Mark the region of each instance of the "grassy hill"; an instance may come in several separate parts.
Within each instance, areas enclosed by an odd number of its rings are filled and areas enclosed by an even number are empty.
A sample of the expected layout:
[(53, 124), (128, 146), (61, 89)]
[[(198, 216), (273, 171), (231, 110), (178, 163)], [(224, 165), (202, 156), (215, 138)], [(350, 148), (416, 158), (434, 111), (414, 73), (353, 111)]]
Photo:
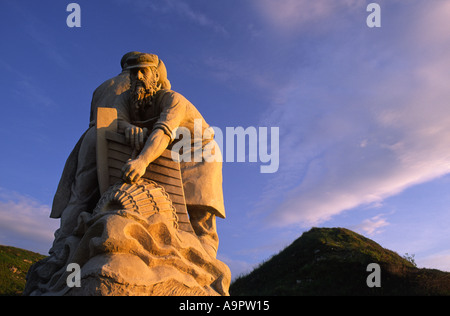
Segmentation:
[(25, 286), (26, 281), (25, 277), (31, 265), (36, 262), (46, 257), (40, 254), (22, 249), (9, 246), (4, 246), (0, 245), (0, 295), (21, 295), (22, 292)]
[[(322, 295), (450, 295), (450, 273), (432, 269), (419, 269), (411, 262), (403, 258), (393, 251), (385, 249), (375, 242), (352, 231), (340, 228), (314, 228), (304, 234), (281, 252), (262, 264), (248, 275), (240, 277), (233, 282), (230, 288), (230, 295)], [(378, 263), (381, 269), (381, 287), (368, 287), (366, 280), (373, 270), (366, 271), (368, 263)]]
[[(297, 295), (450, 295), (450, 273), (432, 269), (419, 269), (412, 263), (392, 251), (385, 249), (375, 242), (347, 229), (337, 228), (314, 228), (304, 234), (281, 252), (262, 264), (252, 272), (235, 280), (230, 286), (230, 296), (253, 296), (276, 295), (282, 296)], [(30, 265), (46, 257), (40, 254), (18, 248), (0, 245), (0, 295), (20, 295), (25, 287), (25, 277)], [(371, 271), (367, 272), (366, 268), (369, 263), (378, 263), (381, 268), (381, 287), (368, 288), (366, 281)]]

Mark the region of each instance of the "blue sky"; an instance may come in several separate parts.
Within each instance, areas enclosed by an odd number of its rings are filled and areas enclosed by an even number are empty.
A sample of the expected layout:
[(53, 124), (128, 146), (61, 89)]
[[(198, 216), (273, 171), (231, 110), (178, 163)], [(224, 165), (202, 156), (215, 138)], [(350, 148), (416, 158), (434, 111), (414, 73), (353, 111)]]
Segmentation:
[(205, 1), (145, 0), (77, 1), (81, 8), (81, 28), (69, 28), (66, 24), (68, 1), (44, 1), (6, 0), (1, 3), (0, 20), (3, 48), (0, 52), (2, 111), (0, 126), (2, 150), (0, 169), (0, 243), (47, 253), (60, 221), (49, 219), (50, 207), (65, 161), (78, 139), (88, 126), (91, 95), (98, 85), (120, 72), (120, 59), (124, 53), (133, 50), (158, 54), (165, 63), (173, 90), (180, 92), (198, 108), (208, 123), (225, 131), (225, 127), (279, 127), (280, 165), (277, 173), (261, 174), (260, 163), (225, 162), (223, 170), (226, 220), (217, 219), (220, 239), (219, 257), (229, 265), (234, 276), (245, 272), (282, 249), (312, 227), (344, 227), (357, 231), (401, 255), (413, 253), (419, 266), (450, 271), (450, 145), (450, 22), (450, 0), (377, 1), (381, 7), (381, 28), (369, 28), (366, 24), (368, 0), (247, 0)]

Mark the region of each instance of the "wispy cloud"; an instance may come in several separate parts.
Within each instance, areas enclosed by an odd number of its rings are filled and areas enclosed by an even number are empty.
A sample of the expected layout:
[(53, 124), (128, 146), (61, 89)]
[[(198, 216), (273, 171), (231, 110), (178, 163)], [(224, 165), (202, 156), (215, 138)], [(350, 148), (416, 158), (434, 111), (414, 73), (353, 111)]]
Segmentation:
[(366, 219), (361, 223), (353, 228), (355, 231), (360, 232), (369, 236), (373, 236), (382, 232), (382, 228), (389, 225), (389, 223), (386, 219), (384, 214), (380, 214), (368, 219)]
[[(174, 13), (180, 17), (189, 21), (201, 27), (208, 28), (214, 31), (219, 34), (224, 35), (228, 35), (228, 33), (224, 27), (206, 14), (200, 10), (193, 8), (189, 3), (175, 0), (165, 0), (154, 2), (143, 0), (139, 0), (137, 1), (132, 1), (134, 7), (138, 8), (140, 13), (145, 13), (150, 11), (162, 14)], [(128, 4), (131, 1), (127, 0), (116, 0), (116, 2)]]
[(313, 24), (316, 28), (318, 23), (322, 23), (322, 26), (332, 27), (332, 24), (327, 21), (333, 15), (337, 15), (344, 10), (352, 10), (361, 9), (366, 2), (362, 0), (343, 0), (339, 1), (331, 0), (317, 0), (313, 1), (305, 0), (254, 0), (253, 4), (263, 16), (269, 22), (271, 26), (283, 32), (296, 32), (303, 31), (306, 26), (309, 29)]
[(28, 106), (34, 106), (38, 108), (54, 108), (58, 107), (57, 103), (50, 97), (48, 91), (43, 90), (41, 87), (42, 82), (41, 82), (27, 74), (21, 72), (14, 68), (3, 60), (0, 60), (0, 70), (2, 67), (4, 71), (9, 73), (10, 79), (16, 85), (9, 91), (17, 97), (21, 99), (27, 99), (23, 102)]
[(49, 249), (53, 240), (53, 235), (58, 226), (58, 222), (49, 218), (50, 211), (50, 207), (42, 204), (30, 197), (0, 188), (0, 244), (19, 247), (45, 254)]
[[(337, 29), (329, 34), (329, 38), (340, 38), (331, 44), (315, 43), (309, 45), (315, 54), (316, 63), (300, 69), (296, 79), (292, 80), (291, 86), (279, 91), (285, 102), (276, 105), (266, 114), (273, 126), (280, 126), (281, 137), (280, 171), (270, 184), (269, 194), (278, 199), (279, 205), (274, 211), (266, 209), (270, 222), (282, 225), (296, 224), (306, 226), (319, 224), (344, 211), (363, 205), (375, 204), (414, 185), (434, 179), (450, 172), (450, 153), (447, 148), (450, 141), (450, 111), (448, 104), (450, 93), (447, 84), (450, 80), (450, 58), (447, 53), (450, 42), (446, 18), (450, 9), (449, 3), (436, 1), (415, 7), (408, 7), (398, 13), (396, 22), (376, 33), (369, 33), (368, 28), (360, 25), (352, 29)], [(328, 24), (335, 22), (330, 14)], [(413, 25), (407, 24), (411, 19), (417, 22)], [(371, 224), (383, 224), (379, 219)], [(400, 39), (395, 34), (403, 34)]]
[(68, 70), (72, 68), (71, 64), (68, 60), (66, 56), (62, 53), (55, 40), (50, 37), (45, 29), (46, 27), (39, 21), (34, 18), (27, 18), (30, 24), (26, 24), (25, 27), (26, 31), (29, 35), (34, 41), (37, 48), (43, 52), (51, 63), (55, 64), (65, 70)]
[[(42, 15), (32, 11), (28, 5), (20, 2), (9, 2), (5, 4), (10, 7), (4, 10), (5, 13), (11, 10), (11, 14), (18, 14), (17, 19), (21, 21), (14, 26), (24, 31), (24, 33), (32, 40), (28, 43), (33, 44), (33, 54), (40, 51), (46, 57), (46, 61), (42, 60), (41, 63), (52, 63), (57, 65), (65, 70), (71, 69), (71, 64), (62, 52), (57, 40), (53, 35), (54, 31), (49, 25), (47, 21), (42, 18)], [(24, 39), (19, 38), (18, 41), (23, 41)]]
[(249, 273), (254, 269), (257, 264), (252, 264), (245, 261), (233, 259), (227, 256), (222, 255), (218, 254), (218, 259), (226, 263), (227, 265), (230, 269), (232, 276), (232, 280), (233, 280), (240, 276), (245, 275)]
[(180, 15), (186, 18), (203, 27), (211, 28), (215, 31), (222, 34), (226, 35), (227, 33), (224, 27), (219, 24), (205, 14), (199, 11), (194, 10), (188, 3), (174, 0), (166, 0), (166, 4)]
[(430, 255), (424, 258), (416, 258), (416, 261), (419, 267), (423, 267), (427, 268), (438, 269), (442, 271), (445, 271), (450, 272), (450, 251), (447, 250)]

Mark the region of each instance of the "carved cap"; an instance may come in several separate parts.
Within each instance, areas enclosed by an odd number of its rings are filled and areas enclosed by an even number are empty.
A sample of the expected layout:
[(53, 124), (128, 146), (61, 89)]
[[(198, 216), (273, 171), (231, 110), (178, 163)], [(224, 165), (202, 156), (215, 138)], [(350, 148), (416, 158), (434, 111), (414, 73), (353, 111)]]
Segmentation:
[(128, 66), (127, 62), (128, 58), (129, 58), (136, 55), (142, 54), (141, 52), (133, 51), (132, 51), (123, 55), (123, 56), (120, 63), (122, 69), (126, 69)]
[(153, 67), (157, 68), (159, 63), (159, 59), (157, 55), (144, 53), (139, 53), (141, 54), (134, 55), (129, 57), (126, 61), (127, 65), (127, 69), (138, 68), (149, 67)]
[(159, 63), (157, 69), (160, 76), (159, 81), (160, 84), (162, 89), (171, 89), (171, 85), (170, 82), (167, 77), (167, 70), (162, 60), (160, 58)]

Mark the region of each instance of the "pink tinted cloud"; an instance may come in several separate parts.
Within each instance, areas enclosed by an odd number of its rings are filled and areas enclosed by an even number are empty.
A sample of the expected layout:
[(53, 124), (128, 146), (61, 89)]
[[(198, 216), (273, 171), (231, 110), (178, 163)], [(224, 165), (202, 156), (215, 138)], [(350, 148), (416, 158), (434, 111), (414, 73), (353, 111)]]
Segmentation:
[(361, 8), (365, 1), (359, 0), (342, 0), (338, 1), (332, 0), (316, 0), (312, 1), (308, 0), (255, 0), (254, 5), (270, 25), (282, 31), (297, 31), (308, 24), (325, 21), (341, 10), (352, 10)]
[[(384, 199), (397, 194), (414, 185), (435, 179), (450, 172), (450, 108), (447, 103), (450, 98), (450, 58), (447, 53), (450, 42), (448, 31), (437, 31), (437, 25), (447, 26), (445, 15), (450, 6), (445, 2), (428, 2), (399, 13), (399, 22), (391, 26), (402, 38), (394, 38), (388, 32), (376, 42), (360, 37), (358, 41), (348, 41), (345, 34), (333, 34), (343, 40), (333, 48), (333, 53), (324, 52), (320, 62), (311, 69), (300, 72), (292, 89), (284, 91), (285, 104), (276, 107), (274, 123), (279, 124), (282, 130), (280, 172), (271, 184), (272, 188), (283, 188), (281, 204), (268, 216), (271, 222), (283, 226), (291, 224), (306, 226), (317, 225), (344, 211), (363, 205), (379, 203)], [(408, 25), (400, 24), (407, 16), (417, 23)]]
[(58, 226), (59, 222), (49, 218), (50, 211), (50, 207), (42, 204), (30, 197), (19, 194), (14, 192), (6, 191), (0, 188), (0, 244), (19, 247), (42, 253), (46, 253), (49, 249), (53, 240), (54, 233)]

